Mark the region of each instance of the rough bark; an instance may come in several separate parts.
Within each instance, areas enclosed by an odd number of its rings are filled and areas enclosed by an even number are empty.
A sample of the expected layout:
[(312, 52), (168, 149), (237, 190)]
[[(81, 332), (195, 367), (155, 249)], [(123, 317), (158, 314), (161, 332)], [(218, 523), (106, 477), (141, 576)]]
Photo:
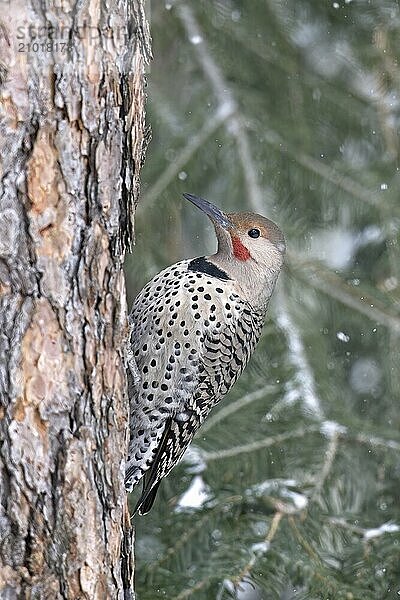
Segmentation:
[(133, 236), (133, 214), (137, 200), (140, 168), (146, 143), (144, 120), (144, 66), (150, 55), (148, 33), (141, 0), (61, 0), (0, 0), (1, 154), (0, 255), (0, 597), (9, 600), (16, 598), (55, 599), (101, 599), (130, 597), (132, 551), (123, 482), (128, 410), (122, 349), (126, 333), (126, 305), (122, 262)]

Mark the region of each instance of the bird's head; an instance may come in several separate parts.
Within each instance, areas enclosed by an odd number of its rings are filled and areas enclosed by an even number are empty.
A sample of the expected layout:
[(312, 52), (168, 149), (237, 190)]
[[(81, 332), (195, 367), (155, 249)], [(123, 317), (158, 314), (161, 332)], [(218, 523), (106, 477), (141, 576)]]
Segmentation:
[(210, 218), (214, 225), (218, 241), (218, 251), (214, 258), (219, 262), (228, 263), (235, 269), (245, 267), (254, 268), (257, 272), (280, 271), (285, 251), (285, 240), (282, 232), (274, 222), (260, 215), (248, 212), (224, 213), (219, 208), (202, 198), (189, 194), (184, 194), (185, 198), (192, 202)]

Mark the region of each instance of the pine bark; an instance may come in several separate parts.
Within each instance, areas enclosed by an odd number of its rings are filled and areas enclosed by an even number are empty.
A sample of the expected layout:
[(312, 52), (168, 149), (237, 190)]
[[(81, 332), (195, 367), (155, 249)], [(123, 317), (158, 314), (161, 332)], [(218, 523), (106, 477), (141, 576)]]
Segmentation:
[(0, 599), (97, 599), (132, 598), (132, 541), (123, 482), (127, 435), (128, 409), (123, 349), (127, 328), (127, 312), (122, 264), (133, 237), (133, 216), (139, 189), (139, 175), (146, 144), (144, 117), (144, 67), (150, 56), (149, 37), (141, 0), (61, 0), (0, 0), (1, 155), (0, 244)]

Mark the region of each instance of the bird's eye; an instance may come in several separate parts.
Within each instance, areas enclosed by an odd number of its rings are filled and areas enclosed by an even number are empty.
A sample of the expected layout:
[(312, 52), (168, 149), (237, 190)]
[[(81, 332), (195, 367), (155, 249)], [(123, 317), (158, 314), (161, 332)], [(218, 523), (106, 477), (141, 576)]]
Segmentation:
[(260, 230), (255, 228), (253, 228), (248, 231), (248, 235), (252, 238), (258, 238), (260, 235)]

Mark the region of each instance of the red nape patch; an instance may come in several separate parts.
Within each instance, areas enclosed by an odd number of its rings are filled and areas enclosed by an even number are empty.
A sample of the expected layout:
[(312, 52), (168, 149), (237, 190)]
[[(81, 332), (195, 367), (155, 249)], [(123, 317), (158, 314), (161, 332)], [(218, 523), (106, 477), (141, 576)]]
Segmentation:
[(243, 245), (239, 238), (234, 236), (231, 236), (234, 255), (238, 260), (245, 261), (249, 259), (251, 255), (247, 248)]

